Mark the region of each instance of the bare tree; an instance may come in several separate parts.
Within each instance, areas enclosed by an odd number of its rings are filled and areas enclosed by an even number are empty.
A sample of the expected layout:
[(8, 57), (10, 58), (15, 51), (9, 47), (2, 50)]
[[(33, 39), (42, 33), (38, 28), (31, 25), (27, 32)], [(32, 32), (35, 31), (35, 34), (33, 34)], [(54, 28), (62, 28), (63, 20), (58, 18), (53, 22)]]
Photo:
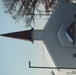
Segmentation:
[[(58, 0), (2, 0), (2, 2), (5, 8), (5, 12), (10, 14), (13, 18), (13, 19), (17, 20), (21, 20), (21, 19), (25, 21), (26, 22), (26, 26), (31, 26), (31, 23), (34, 22), (34, 18), (36, 14), (35, 11), (37, 10), (40, 14), (41, 12), (38, 8), (38, 7), (40, 4), (44, 5), (45, 9), (45, 12), (48, 13), (49, 13), (49, 12), (51, 9), (55, 4)], [(64, 1), (70, 2), (70, 0), (66, 0)]]

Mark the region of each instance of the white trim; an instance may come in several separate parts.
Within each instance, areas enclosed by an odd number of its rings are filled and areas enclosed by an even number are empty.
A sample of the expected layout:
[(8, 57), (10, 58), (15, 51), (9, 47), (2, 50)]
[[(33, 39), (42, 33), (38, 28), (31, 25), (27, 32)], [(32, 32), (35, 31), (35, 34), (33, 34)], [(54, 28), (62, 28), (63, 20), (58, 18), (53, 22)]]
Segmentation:
[(64, 47), (64, 43), (62, 41), (62, 37), (61, 39), (60, 34), (64, 26), (64, 23), (59, 30), (57, 34), (58, 39), (62, 47)]
[(71, 37), (70, 37), (66, 31), (65, 30), (65, 34), (68, 40), (72, 43), (73, 43), (73, 41)]

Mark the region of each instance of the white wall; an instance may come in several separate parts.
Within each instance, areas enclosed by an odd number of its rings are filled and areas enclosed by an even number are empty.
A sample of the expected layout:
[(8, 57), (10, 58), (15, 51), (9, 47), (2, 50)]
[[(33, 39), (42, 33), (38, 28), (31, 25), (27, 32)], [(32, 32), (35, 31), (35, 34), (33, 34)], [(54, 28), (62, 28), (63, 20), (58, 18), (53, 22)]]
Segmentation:
[(73, 58), (73, 53), (76, 53), (76, 49), (74, 48), (65, 48), (61, 46), (57, 36), (57, 34), (59, 30), (63, 23), (64, 24), (68, 24), (72, 23), (74, 19), (73, 18), (73, 14), (76, 14), (76, 4), (72, 4), (71, 2), (71, 4), (67, 3), (63, 3), (61, 2), (59, 3), (58, 3), (56, 8), (55, 9), (53, 13), (50, 17), (44, 29), (43, 36), (44, 43), (46, 46), (50, 55), (52, 58), (54, 62), (57, 67), (69, 67), (76, 68), (76, 58)]

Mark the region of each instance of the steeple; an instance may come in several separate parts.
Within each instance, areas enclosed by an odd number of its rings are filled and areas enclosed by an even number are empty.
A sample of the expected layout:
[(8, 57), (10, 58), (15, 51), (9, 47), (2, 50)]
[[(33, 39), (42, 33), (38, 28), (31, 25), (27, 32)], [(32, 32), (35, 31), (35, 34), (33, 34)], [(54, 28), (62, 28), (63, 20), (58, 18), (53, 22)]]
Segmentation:
[(3, 34), (0, 35), (1, 36), (9, 37), (13, 38), (17, 38), (18, 39), (31, 41), (33, 44), (33, 40), (32, 33), (34, 29), (32, 28), (31, 30), (23, 31), (15, 32)]

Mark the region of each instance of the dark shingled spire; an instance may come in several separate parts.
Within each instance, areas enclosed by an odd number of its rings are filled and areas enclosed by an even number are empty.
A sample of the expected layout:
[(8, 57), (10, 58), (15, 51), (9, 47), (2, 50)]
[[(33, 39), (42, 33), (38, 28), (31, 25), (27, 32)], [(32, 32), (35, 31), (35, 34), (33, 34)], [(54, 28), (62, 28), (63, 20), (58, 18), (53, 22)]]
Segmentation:
[(2, 34), (0, 36), (2, 36), (14, 38), (20, 39), (23, 40), (21, 39), (31, 41), (33, 44), (33, 40), (32, 33), (34, 29), (32, 28), (31, 30), (23, 31), (10, 33)]

